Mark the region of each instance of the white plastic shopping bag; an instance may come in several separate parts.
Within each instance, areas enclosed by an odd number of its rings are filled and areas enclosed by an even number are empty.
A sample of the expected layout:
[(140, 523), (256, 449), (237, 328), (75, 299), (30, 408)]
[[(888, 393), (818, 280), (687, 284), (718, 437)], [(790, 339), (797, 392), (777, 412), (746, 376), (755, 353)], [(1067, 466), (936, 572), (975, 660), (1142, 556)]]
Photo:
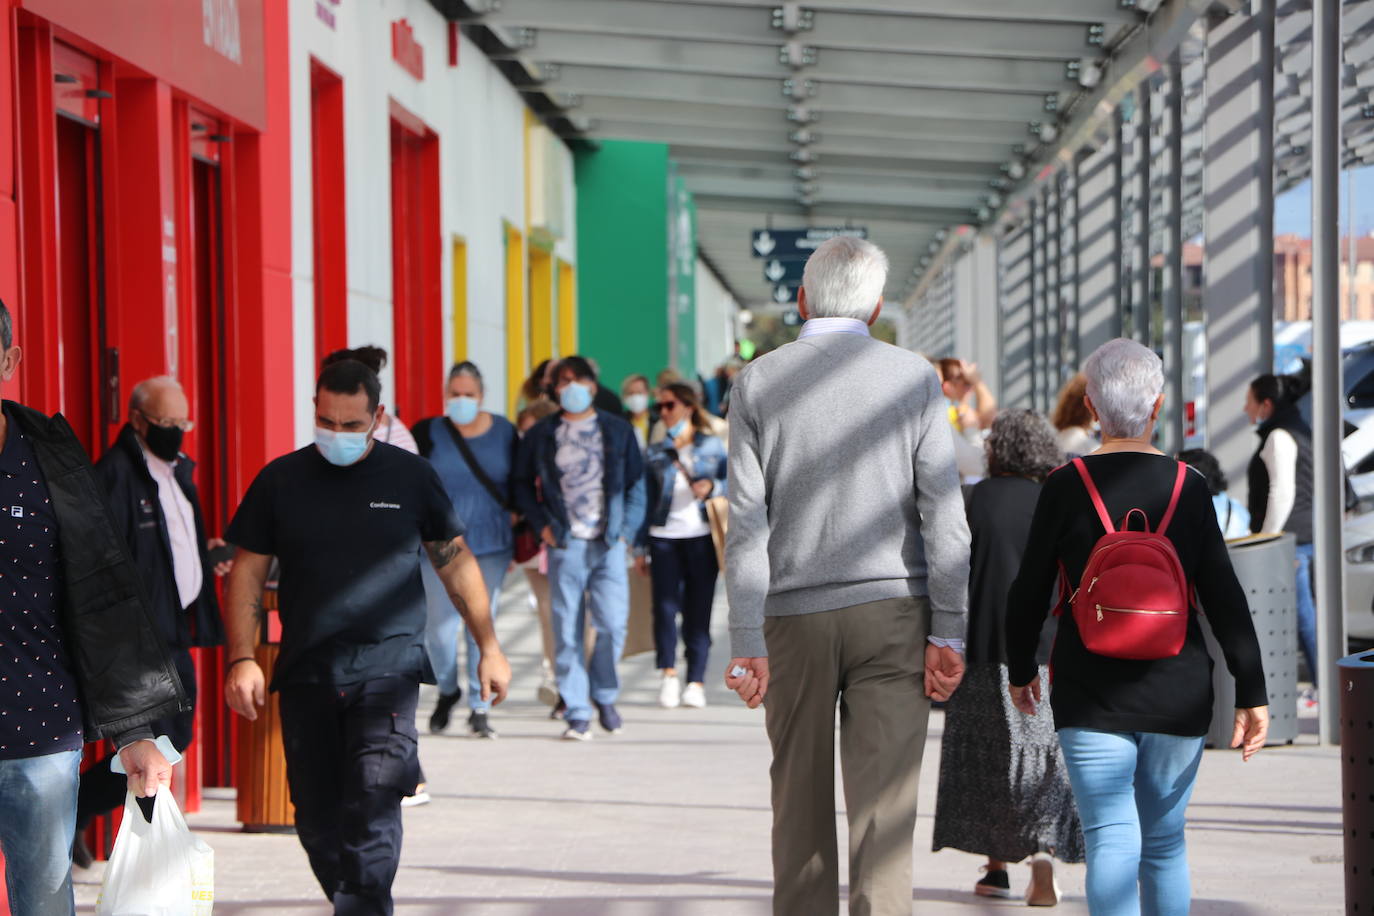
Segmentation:
[(151, 823), (145, 819), (132, 793), (127, 794), (124, 814), (106, 871), (96, 910), (98, 916), (211, 916), (214, 892), (214, 855), (212, 849), (190, 831), (169, 788), (160, 787), (155, 798)]

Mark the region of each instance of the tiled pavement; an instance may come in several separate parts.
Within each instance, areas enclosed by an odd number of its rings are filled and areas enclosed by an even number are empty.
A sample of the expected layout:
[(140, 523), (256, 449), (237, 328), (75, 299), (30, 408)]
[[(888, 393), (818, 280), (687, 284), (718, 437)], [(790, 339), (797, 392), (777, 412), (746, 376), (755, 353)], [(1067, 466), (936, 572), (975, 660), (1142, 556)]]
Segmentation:
[[(502, 736), (492, 743), (467, 738), (460, 719), (446, 736), (423, 736), (420, 749), (435, 802), (406, 812), (404, 854), (395, 890), (400, 914), (673, 916), (762, 916), (770, 911), (768, 749), (760, 712), (747, 711), (718, 685), (726, 644), (723, 603), (717, 607), (718, 637), (707, 710), (659, 710), (651, 655), (636, 656), (623, 665), (625, 732), (583, 744), (555, 741), (559, 729), (533, 700), (538, 670), (538, 630), (519, 580), (509, 586), (498, 628), (517, 672), (513, 698), (492, 717)], [(1342, 910), (1339, 766), (1336, 750), (1318, 748), (1309, 734), (1293, 747), (1269, 749), (1244, 766), (1234, 753), (1208, 751), (1193, 801), (1189, 835), (1196, 914), (1332, 914)], [(212, 789), (202, 811), (189, 820), (217, 851), (217, 914), (320, 914), (329, 912), (294, 836), (243, 835), (234, 820), (232, 792)], [(922, 782), (922, 812), (917, 831), (914, 908), (918, 914), (994, 913), (1022, 906), (1016, 901), (994, 903), (971, 896), (980, 860), (958, 852), (928, 852), (942, 717), (935, 714)], [(1082, 866), (1060, 868), (1067, 899), (1058, 912), (1085, 915)], [(103, 864), (78, 875), (78, 910), (91, 913)], [(1029, 870), (1015, 866), (1012, 883), (1020, 890)], [(426, 687), (420, 706), (426, 719), (434, 691)]]

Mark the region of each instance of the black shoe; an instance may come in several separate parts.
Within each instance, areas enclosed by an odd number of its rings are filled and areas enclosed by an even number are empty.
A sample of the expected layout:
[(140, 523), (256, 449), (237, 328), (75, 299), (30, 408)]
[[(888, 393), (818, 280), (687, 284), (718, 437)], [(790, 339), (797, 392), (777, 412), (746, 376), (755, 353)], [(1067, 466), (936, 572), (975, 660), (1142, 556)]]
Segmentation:
[(72, 848), (72, 860), (75, 867), (88, 870), (93, 864), (93, 855), (86, 842), (83, 830), (77, 829)]
[(604, 730), (611, 734), (619, 734), (623, 729), (623, 721), (614, 704), (598, 704), (596, 706), (598, 712), (599, 722)]
[(981, 896), (1008, 899), (1012, 897), (1008, 874), (1005, 869), (999, 869), (993, 870), (989, 869), (981, 880), (976, 883), (974, 891), (976, 895)]
[(460, 689), (452, 694), (441, 694), (430, 718), (429, 725), (431, 733), (438, 734), (444, 732), (449, 726), (452, 708), (461, 700), (462, 693)]
[(474, 711), (470, 715), (468, 721), (471, 734), (475, 737), (486, 739), (494, 739), (498, 737), (498, 733), (489, 725), (487, 713)]

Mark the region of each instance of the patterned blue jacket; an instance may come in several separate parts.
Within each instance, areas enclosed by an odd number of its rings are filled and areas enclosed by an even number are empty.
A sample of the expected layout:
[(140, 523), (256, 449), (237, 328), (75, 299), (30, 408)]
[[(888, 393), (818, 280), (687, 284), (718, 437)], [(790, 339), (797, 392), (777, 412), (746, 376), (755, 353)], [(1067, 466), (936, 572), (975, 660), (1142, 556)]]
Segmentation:
[[(636, 545), (642, 547), (648, 544), (648, 530), (651, 525), (665, 525), (670, 510), (678, 467), (677, 454), (668, 439), (650, 445), (645, 455), (645, 477), (648, 510), (636, 540)], [(726, 496), (728, 457), (726, 447), (720, 438), (697, 430), (693, 441), (691, 466), (687, 468), (692, 480), (711, 479), (715, 485), (711, 496)]]

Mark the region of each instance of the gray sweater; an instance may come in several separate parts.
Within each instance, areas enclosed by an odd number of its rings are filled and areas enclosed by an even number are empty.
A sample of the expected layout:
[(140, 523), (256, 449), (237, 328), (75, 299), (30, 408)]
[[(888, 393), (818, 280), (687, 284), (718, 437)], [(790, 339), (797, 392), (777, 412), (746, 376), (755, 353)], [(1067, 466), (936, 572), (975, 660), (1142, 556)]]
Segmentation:
[(931, 636), (962, 639), (965, 631), (970, 542), (946, 404), (934, 368), (920, 356), (861, 335), (827, 334), (801, 339), (757, 359), (737, 375), (731, 395), (729, 459), (730, 503), (726, 574), (733, 656), (766, 657), (763, 618), (822, 612), (903, 596), (928, 596), (933, 607)]

